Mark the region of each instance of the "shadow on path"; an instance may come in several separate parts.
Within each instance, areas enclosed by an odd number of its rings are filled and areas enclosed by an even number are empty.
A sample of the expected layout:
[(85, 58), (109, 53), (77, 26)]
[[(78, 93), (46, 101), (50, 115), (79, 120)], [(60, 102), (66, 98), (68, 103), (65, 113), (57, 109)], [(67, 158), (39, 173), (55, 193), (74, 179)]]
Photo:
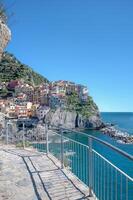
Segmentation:
[[(29, 155), (29, 157), (26, 153), (24, 156), (24, 151), (26, 150), (23, 150), (23, 153), (18, 152), (14, 149), (10, 150), (2, 150), (8, 153), (16, 155), (22, 158), (23, 161), (26, 167), (31, 179), (33, 185), (34, 191), (36, 195), (37, 200), (43, 200), (45, 199), (41, 197), (38, 190), (37, 184), (35, 180), (34, 176), (36, 173), (38, 177), (44, 192), (46, 193), (49, 200), (54, 200), (54, 198), (52, 198), (52, 196), (49, 192), (41, 176), (41, 173), (46, 172), (51, 172), (58, 173), (58, 172), (66, 178), (68, 183), (78, 192), (78, 194), (82, 195), (82, 197), (74, 200), (82, 200), (89, 199), (89, 196), (87, 196), (77, 187), (76, 186), (68, 176), (67, 178), (67, 176), (62, 169), (59, 168), (53, 160), (49, 157), (45, 155), (53, 164), (54, 167), (57, 167), (54, 169), (47, 169), (43, 171), (37, 170), (32, 160), (32, 157), (39, 157), (45, 154), (37, 154), (37, 153), (33, 155)], [(30, 167), (35, 170), (33, 171), (32, 172), (29, 166), (28, 162), (30, 162)], [(65, 199), (71, 199), (71, 196), (70, 198), (66, 196)], [(28, 152), (29, 151), (25, 152), (28, 153)], [(57, 193), (58, 195), (58, 190)]]

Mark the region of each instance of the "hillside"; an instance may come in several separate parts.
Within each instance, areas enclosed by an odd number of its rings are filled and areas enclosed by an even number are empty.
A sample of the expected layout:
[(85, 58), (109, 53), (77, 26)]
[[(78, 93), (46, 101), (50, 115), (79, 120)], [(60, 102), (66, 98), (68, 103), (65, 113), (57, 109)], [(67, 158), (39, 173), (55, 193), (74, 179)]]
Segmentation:
[[(48, 122), (57, 126), (61, 123), (68, 128), (76, 128), (74, 127), (83, 128), (97, 128), (101, 127), (102, 123), (101, 119), (100, 118), (100, 114), (97, 106), (93, 100), (92, 97), (88, 96), (88, 98), (86, 102), (82, 102), (79, 98), (78, 94), (76, 93), (72, 93), (68, 95), (66, 94), (65, 104), (66, 104), (63, 109), (60, 109), (60, 106), (53, 110), (51, 106), (50, 111), (46, 117), (46, 121), (50, 121)], [(5, 52), (0, 63), (0, 82), (8, 82), (11, 80), (16, 80), (23, 79), (25, 83), (29, 83), (36, 86), (39, 85), (44, 82), (49, 82), (48, 79), (33, 71), (33, 69), (26, 65), (21, 63), (15, 56), (7, 52)], [(4, 88), (4, 89), (0, 91), (0, 95), (2, 98), (6, 98), (8, 94), (8, 96), (12, 96), (12, 91), (9, 91), (8, 88)]]
[(35, 85), (38, 85), (44, 82), (49, 82), (48, 80), (34, 71), (33, 69), (26, 65), (20, 62), (14, 55), (7, 52), (3, 53), (2, 59), (0, 63), (0, 82), (9, 82), (11, 80), (22, 79), (26, 82), (28, 83), (29, 82)]
[(97, 115), (99, 113), (98, 108), (94, 101), (93, 102), (93, 98), (90, 96), (88, 96), (88, 98), (86, 102), (85, 103), (81, 103), (81, 101), (79, 99), (77, 94), (76, 93), (72, 93), (74, 94), (69, 95), (67, 99), (67, 111), (76, 111), (76, 113), (80, 114), (84, 117), (88, 118), (93, 115)]

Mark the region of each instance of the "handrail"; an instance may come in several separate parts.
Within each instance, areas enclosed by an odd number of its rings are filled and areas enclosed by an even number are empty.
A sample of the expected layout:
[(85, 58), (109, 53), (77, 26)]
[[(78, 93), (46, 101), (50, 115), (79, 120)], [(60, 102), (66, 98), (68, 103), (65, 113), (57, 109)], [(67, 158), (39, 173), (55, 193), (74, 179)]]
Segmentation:
[[(68, 139), (68, 140), (83, 146), (87, 148), (88, 148), (90, 147), (86, 145), (78, 141), (77, 141), (65, 136), (63, 136), (63, 138)], [(55, 134), (60, 136), (62, 135), (56, 132), (54, 132)]]
[[(93, 148), (92, 151), (104, 160), (108, 163), (118, 171), (124, 175), (130, 180), (133, 181), (133, 178), (131, 177), (127, 174), (114, 165), (114, 164), (104, 157), (95, 150)], [(88, 150), (89, 148), (90, 147), (80, 142), (74, 140), (65, 136), (63, 136), (64, 139), (68, 139), (70, 141), (83, 146), (87, 148)], [(56, 135), (60, 136), (62, 135), (56, 132), (52, 132)]]
[[(83, 182), (88, 186), (89, 192), (89, 196), (96, 196), (96, 198), (101, 200), (103, 199), (110, 199), (109, 195), (112, 195), (111, 200), (114, 195), (116, 200), (121, 199), (132, 200), (132, 191), (133, 179), (132, 174), (130, 177), (130, 171), (126, 173), (127, 170), (125, 168), (125, 172), (122, 170), (109, 159), (109, 160), (105, 157), (100, 152), (95, 150), (95, 146), (93, 146), (93, 141), (97, 142), (104, 145), (104, 147), (108, 147), (114, 150), (114, 153), (118, 153), (133, 162), (133, 156), (114, 146), (105, 141), (102, 140), (86, 133), (75, 130), (69, 129), (59, 126), (47, 126), (46, 123), (45, 131), (41, 132), (43, 137), (34, 137), (34, 131), (29, 137), (25, 136), (25, 130), (23, 125), (23, 138), (20, 137), (20, 139), (23, 143), (24, 148), (26, 140), (31, 142), (31, 145), (35, 141), (37, 141), (37, 145), (33, 146), (35, 149), (46, 151), (47, 155), (52, 152), (60, 161), (60, 165), (62, 169), (68, 166), (68, 169), (74, 174)], [(64, 132), (77, 133), (86, 136), (88, 144), (84, 144), (81, 142), (75, 140), (67, 135), (63, 134)], [(56, 145), (56, 140), (54, 140), (54, 136), (58, 135), (60, 139), (59, 140), (58, 145)], [(8, 128), (7, 126), (6, 137), (7, 145), (8, 143), (8, 136), (10, 137)], [(43, 141), (44, 145), (39, 145)], [(51, 129), (51, 134), (49, 133)], [(132, 166), (130, 164), (130, 169)], [(68, 151), (68, 156), (67, 154)]]
[[(114, 150), (114, 154), (116, 152), (123, 156), (131, 161), (133, 160), (133, 157), (129, 154), (118, 148), (102, 140), (88, 134), (69, 129), (60, 126), (58, 127), (48, 127), (52, 129), (53, 136), (60, 136), (59, 145), (57, 151), (57, 156), (55, 152), (55, 154), (59, 159), (61, 163), (61, 167), (62, 169), (68, 165), (68, 169), (74, 174), (83, 182), (88, 186), (89, 192), (89, 197), (95, 197), (100, 200), (105, 199), (114, 199), (118, 200), (121, 199), (132, 200), (132, 194), (133, 178), (131, 174), (124, 168), (124, 172), (119, 165), (113, 164), (113, 160), (106, 158), (106, 156), (95, 150), (95, 146), (93, 146), (93, 141), (96, 141), (101, 144)], [(67, 132), (68, 130), (70, 134), (73, 132), (80, 133), (81, 135), (85, 135), (88, 141), (87, 145), (75, 140), (68, 136), (64, 136), (63, 132)], [(50, 139), (48, 144), (52, 143), (51, 144), (49, 150), (54, 153), (55, 146), (54, 145), (54, 141), (50, 142)], [(64, 160), (65, 152), (73, 152), (72, 156), (68, 154), (68, 157), (66, 157), (66, 161)], [(48, 135), (48, 130), (47, 133)], [(130, 167), (131, 168), (132, 164)]]
[(133, 178), (131, 177), (127, 174), (117, 167), (111, 162), (103, 156), (93, 149), (92, 150), (92, 151), (104, 160), (108, 163), (118, 171), (128, 178), (130, 180), (133, 182)]
[(133, 156), (120, 149), (119, 148), (112, 145), (111, 144), (100, 139), (90, 135), (83, 132), (78, 131), (76, 130), (65, 128), (61, 126), (62, 127), (52, 126), (53, 127), (60, 129), (58, 128), (60, 128), (67, 131), (71, 131), (76, 133), (81, 134), (89, 138), (93, 138), (92, 139), (101, 143), (108, 147), (109, 147), (122, 155), (133, 161)]

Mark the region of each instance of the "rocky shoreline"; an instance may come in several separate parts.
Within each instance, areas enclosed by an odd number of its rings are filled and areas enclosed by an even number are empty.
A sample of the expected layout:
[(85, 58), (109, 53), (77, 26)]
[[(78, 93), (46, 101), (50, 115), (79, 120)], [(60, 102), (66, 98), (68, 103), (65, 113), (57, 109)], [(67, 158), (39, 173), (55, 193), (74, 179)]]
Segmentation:
[[(120, 130), (115, 126), (112, 124), (104, 124), (103, 122), (98, 126), (95, 127), (94, 125), (96, 124), (97, 120), (97, 118), (93, 119), (93, 126), (89, 128), (84, 126), (80, 126), (75, 128), (74, 120), (72, 121), (68, 116), (67, 120), (65, 119), (67, 118), (62, 116), (62, 119), (64, 118), (65, 120), (62, 120), (63, 127), (67, 129), (67, 128), (70, 129), (78, 131), (83, 131), (88, 129), (90, 130), (94, 130), (101, 131), (102, 133), (107, 135), (114, 139), (119, 143), (126, 144), (133, 144), (133, 135), (131, 135), (126, 132)], [(57, 118), (58, 114), (57, 116), (53, 115), (49, 120), (51, 121), (50, 125), (58, 127), (60, 121), (61, 120)], [(0, 125), (1, 123), (0, 131), (0, 135), (1, 135), (3, 131), (2, 130), (4, 129), (5, 121), (4, 115), (1, 112), (0, 114)], [(40, 129), (41, 124), (39, 122), (36, 129), (38, 133), (38, 131), (40, 132), (41, 128)], [(45, 130), (44, 124), (47, 122), (42, 122), (43, 126), (43, 127)], [(63, 111), (62, 115), (65, 113)], [(69, 114), (70, 116), (70, 113), (67, 113), (67, 115)], [(17, 130), (14, 132), (18, 132)], [(35, 134), (36, 131), (33, 133)], [(37, 133), (37, 138), (38, 136), (38, 134)], [(42, 131), (45, 132), (44, 130)], [(65, 123), (65, 127), (64, 125)], [(30, 133), (30, 130), (29, 131)]]
[(117, 142), (125, 144), (133, 144), (133, 135), (128, 134), (127, 132), (122, 132), (124, 131), (119, 130), (113, 125), (105, 125), (105, 127), (101, 128), (100, 131), (105, 134), (108, 135), (113, 138), (117, 140)]

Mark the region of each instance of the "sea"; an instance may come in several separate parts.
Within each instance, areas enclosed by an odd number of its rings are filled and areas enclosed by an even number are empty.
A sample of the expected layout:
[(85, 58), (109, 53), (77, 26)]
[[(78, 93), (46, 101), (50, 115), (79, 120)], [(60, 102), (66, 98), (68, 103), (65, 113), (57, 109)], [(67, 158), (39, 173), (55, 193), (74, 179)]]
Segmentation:
[[(133, 135), (133, 112), (102, 112), (101, 115), (102, 120), (107, 123), (112, 123), (117, 129), (122, 131), (125, 132), (130, 133), (128, 134)], [(106, 135), (99, 131), (91, 130), (84, 130), (84, 132), (88, 134), (103, 140), (119, 148), (132, 155), (133, 155), (133, 144), (123, 144), (118, 142), (113, 138), (109, 137), (111, 136)], [(77, 134), (69, 134), (69, 136), (76, 140), (80, 141), (81, 143), (85, 143), (86, 145), (85, 137), (82, 136), (84, 135), (79, 135), (79, 137), (78, 138)]]
[[(99, 143), (100, 142), (93, 141), (92, 146), (95, 151), (101, 156), (108, 160), (111, 164), (109, 164), (96, 154), (93, 155), (93, 185), (94, 191), (99, 200), (133, 200), (133, 182), (129, 180), (112, 166), (113, 165), (117, 166), (121, 170), (129, 176), (133, 178), (133, 161), (129, 160), (130, 159), (124, 157), (110, 148), (104, 145)], [(69, 151), (69, 156), (67, 156), (67, 163), (68, 161), (72, 172), (82, 180), (85, 184), (89, 185), (89, 173), (88, 175), (89, 167), (88, 152), (86, 152), (86, 148), (76, 144), (72, 142), (66, 142), (64, 145), (64, 151), (68, 153)], [(128, 133), (132, 135), (133, 133), (133, 113), (103, 112), (102, 111), (101, 116), (103, 121), (107, 123), (111, 123), (115, 125), (118, 129)], [(99, 131), (91, 130), (84, 130), (85, 133), (93, 136), (109, 143), (115, 146), (133, 156), (133, 144), (123, 144), (118, 142), (114, 139), (106, 135)], [(81, 133), (69, 132), (64, 135), (70, 138), (75, 141), (77, 141), (85, 145), (88, 145), (88, 137)], [(60, 158), (60, 142), (51, 142), (49, 145), (50, 152), (52, 152), (56, 157)], [(40, 147), (41, 149), (44, 147)]]
[(133, 113), (131, 112), (103, 112), (102, 111), (101, 116), (103, 120), (104, 121), (110, 123), (110, 122), (117, 126), (117, 128), (121, 129), (120, 130), (128, 132), (129, 134), (133, 134)]
[[(133, 182), (129, 182), (126, 187), (126, 185), (126, 180), (124, 180), (124, 176), (122, 176), (118, 173), (116, 176), (114, 175), (115, 171), (113, 173), (109, 169), (110, 166), (106, 165), (106, 172), (104, 175), (102, 172), (103, 167), (102, 163), (100, 164), (101, 160), (100, 162), (97, 157), (95, 162), (99, 162), (100, 167), (96, 166), (94, 170), (94, 174), (97, 174), (96, 182), (99, 178), (100, 184), (95, 186), (95, 192), (99, 199), (108, 199), (129, 200), (133, 200)], [(127, 159), (115, 152), (113, 150), (102, 145), (97, 142), (93, 142), (93, 146), (95, 150), (107, 159), (125, 173), (133, 178), (133, 162)], [(125, 112), (127, 113), (121, 112), (102, 112), (101, 115), (102, 120), (107, 123), (111, 123), (115, 125), (117, 129), (130, 134), (133, 135), (133, 113)], [(106, 135), (99, 131), (89, 130), (87, 130), (83, 132), (85, 132), (88, 134), (105, 141), (115, 146), (133, 156), (133, 144), (123, 144), (118, 142), (114, 139)], [(81, 134), (77, 134), (75, 133), (73, 134), (68, 134), (71, 138), (80, 142), (87, 145), (88, 141), (86, 137)], [(105, 196), (104, 193), (104, 181), (102, 177), (104, 177), (104, 176), (108, 177), (109, 181), (107, 179), (106, 182), (107, 190)], [(80, 170), (85, 167), (84, 166), (84, 155), (85, 154), (81, 153), (81, 159), (83, 164), (80, 164)], [(117, 184), (116, 189), (112, 190), (112, 192), (107, 189), (107, 188), (112, 187), (113, 189), (112, 183), (113, 185)], [(83, 176), (84, 172), (83, 170), (80, 176), (79, 174), (79, 178), (82, 179), (82, 174)], [(126, 192), (126, 188), (127, 186), (129, 190), (127, 194)], [(74, 169), (76, 173), (76, 168), (74, 163), (73, 169), (74, 167)], [(117, 176), (117, 180), (115, 179)], [(98, 169), (101, 168), (101, 172), (100, 169)], [(76, 164), (76, 159), (75, 162)], [(113, 175), (110, 174), (112, 173)], [(100, 179), (99, 177), (100, 174)], [(100, 190), (101, 192), (98, 191)]]

